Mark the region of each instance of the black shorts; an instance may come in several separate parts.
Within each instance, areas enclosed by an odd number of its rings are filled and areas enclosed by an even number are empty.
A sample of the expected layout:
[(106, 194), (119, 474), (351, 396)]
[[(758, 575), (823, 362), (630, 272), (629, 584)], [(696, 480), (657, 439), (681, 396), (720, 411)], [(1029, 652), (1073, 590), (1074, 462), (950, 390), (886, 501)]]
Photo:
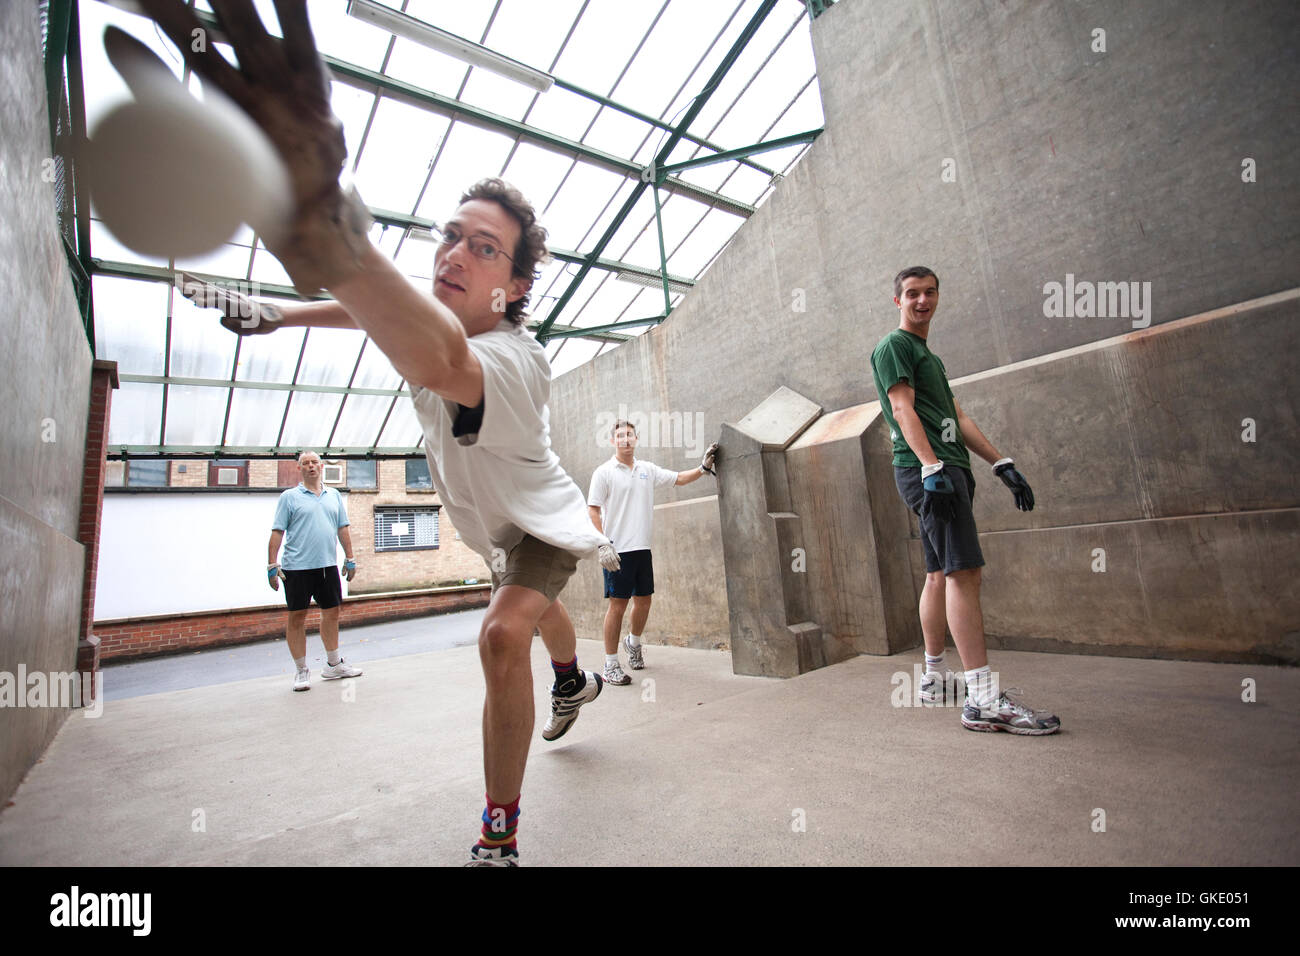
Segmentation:
[(614, 573), (603, 569), (606, 598), (628, 599), (634, 596), (648, 596), (654, 593), (653, 569), (651, 551), (647, 549), (619, 553), (620, 570)]
[(975, 482), (970, 469), (947, 466), (944, 470), (952, 481), (957, 498), (955, 519), (937, 532), (929, 518), (919, 516), (924, 495), (920, 467), (895, 467), (895, 472), (897, 488), (905, 503), (919, 517), (926, 570), (929, 574), (941, 570), (947, 575), (955, 571), (979, 568), (985, 565), (974, 519), (972, 505), (975, 487)]
[(338, 607), (342, 600), (340, 576), (336, 566), (306, 570), (282, 570), (285, 576), (284, 585), (285, 598), (289, 612), (307, 610), (314, 597), (318, 607), (324, 609)]

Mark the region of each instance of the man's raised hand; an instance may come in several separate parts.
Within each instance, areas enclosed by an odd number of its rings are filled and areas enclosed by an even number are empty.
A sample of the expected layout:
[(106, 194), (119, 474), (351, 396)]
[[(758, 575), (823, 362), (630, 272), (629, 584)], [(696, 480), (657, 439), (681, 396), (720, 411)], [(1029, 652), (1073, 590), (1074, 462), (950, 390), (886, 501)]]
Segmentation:
[[(273, 0), (283, 39), (268, 34), (250, 0), (212, 0), (212, 6), (227, 41), (231, 44), (239, 64), (236, 69), (219, 53), (214, 42), (196, 43), (194, 37), (207, 36), (207, 29), (181, 0), (139, 0), (140, 5), (179, 49), (192, 69), (233, 101), (265, 132), (289, 171), (295, 209), (282, 235), (264, 237), (269, 250), (281, 261), (300, 294), (311, 295), (360, 271), (359, 261), (368, 244), (369, 213), (354, 190), (344, 191), (338, 182), (347, 151), (342, 125), (330, 109), (330, 75), (318, 54), (303, 0)], [(144, 55), (158, 59), (141, 44)]]

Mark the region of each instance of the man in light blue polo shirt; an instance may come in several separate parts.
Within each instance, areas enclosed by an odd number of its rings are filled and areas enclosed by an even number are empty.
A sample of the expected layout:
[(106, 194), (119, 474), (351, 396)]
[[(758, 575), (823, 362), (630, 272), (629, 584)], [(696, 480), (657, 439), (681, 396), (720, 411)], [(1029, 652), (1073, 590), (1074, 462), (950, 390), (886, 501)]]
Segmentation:
[(283, 579), (288, 610), (287, 641), (296, 669), (293, 691), (310, 690), (310, 675), (306, 662), (306, 618), (313, 597), (321, 611), (320, 635), (327, 654), (327, 666), (321, 673), (324, 680), (361, 676), (362, 671), (345, 663), (338, 651), (338, 623), (341, 600), (341, 584), (336, 563), (336, 540), (343, 545), (345, 556), (344, 572), (350, 582), (356, 573), (348, 527), (350, 523), (340, 495), (335, 489), (323, 486), (321, 460), (316, 453), (308, 451), (299, 456), (298, 464), (303, 481), (279, 497), (268, 548), (268, 583), (276, 591)]

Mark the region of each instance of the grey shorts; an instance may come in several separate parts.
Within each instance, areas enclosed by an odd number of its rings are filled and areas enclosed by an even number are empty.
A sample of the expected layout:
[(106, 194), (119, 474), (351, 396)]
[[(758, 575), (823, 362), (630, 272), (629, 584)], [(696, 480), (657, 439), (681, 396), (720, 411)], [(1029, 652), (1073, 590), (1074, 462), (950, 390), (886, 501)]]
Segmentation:
[(577, 568), (578, 558), (572, 552), (556, 547), (527, 534), (506, 556), (504, 570), (499, 572), (493, 570), (491, 574), (494, 594), (501, 586), (512, 585), (530, 588), (541, 593), (551, 602), (555, 600)]
[(941, 570), (947, 575), (957, 571), (983, 567), (985, 563), (979, 543), (972, 507), (975, 485), (970, 469), (955, 467), (944, 468), (952, 481), (957, 499), (955, 519), (938, 531), (929, 519), (919, 515), (924, 495), (920, 467), (895, 467), (895, 472), (897, 488), (905, 503), (919, 517), (926, 570), (929, 574)]

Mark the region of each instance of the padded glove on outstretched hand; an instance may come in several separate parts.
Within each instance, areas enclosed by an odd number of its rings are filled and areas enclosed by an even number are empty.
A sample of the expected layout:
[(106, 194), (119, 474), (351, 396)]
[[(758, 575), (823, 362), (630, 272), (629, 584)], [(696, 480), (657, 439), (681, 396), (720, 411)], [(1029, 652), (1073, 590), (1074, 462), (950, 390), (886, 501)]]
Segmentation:
[(1032, 490), (1022, 474), (1015, 467), (1012, 459), (1007, 458), (999, 461), (994, 467), (994, 472), (1012, 492), (1015, 500), (1016, 507), (1022, 511), (1032, 511), (1034, 507), (1034, 498)]
[(923, 478), (923, 499), (920, 509), (920, 515), (931, 519), (936, 526), (945, 526), (954, 520), (956, 507), (956, 493), (951, 480), (942, 469)]
[[(269, 250), (281, 261), (300, 294), (311, 295), (359, 271), (359, 258), (368, 246), (369, 213), (354, 190), (344, 191), (338, 180), (347, 153), (343, 127), (330, 108), (330, 75), (318, 54), (303, 0), (273, 0), (283, 39), (268, 34), (250, 0), (213, 0), (211, 5), (240, 66), (234, 68), (217, 50), (216, 39), (181, 0), (138, 0), (147, 15), (158, 23), (196, 73), (227, 95), (265, 132), (289, 171), (293, 191), (294, 211), (282, 235), (264, 237)], [(105, 40), (136, 61), (159, 60), (148, 48), (115, 27), (109, 27)]]
[(279, 308), (273, 305), (256, 301), (238, 292), (206, 282), (187, 273), (181, 273), (180, 292), (198, 307), (219, 309), (222, 314), (220, 321), (223, 326), (239, 335), (257, 335), (266, 334), (279, 328), (283, 314)]

